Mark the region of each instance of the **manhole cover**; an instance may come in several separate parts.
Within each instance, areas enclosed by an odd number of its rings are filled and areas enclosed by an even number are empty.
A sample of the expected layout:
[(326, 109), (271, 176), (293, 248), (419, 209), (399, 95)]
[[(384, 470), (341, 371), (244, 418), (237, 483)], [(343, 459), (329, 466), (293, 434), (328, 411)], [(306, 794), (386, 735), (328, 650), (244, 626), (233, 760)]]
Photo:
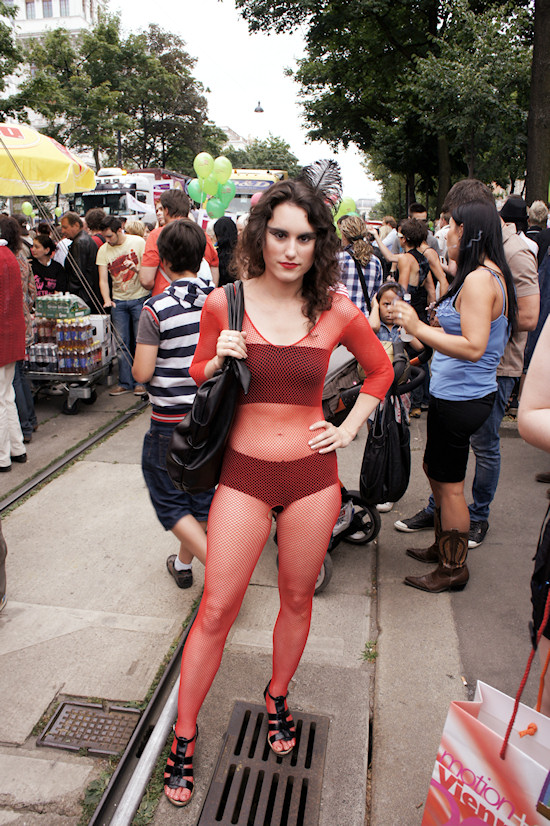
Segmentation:
[(227, 734), (197, 826), (212, 826), (216, 824), (230, 824), (238, 826), (316, 826), (318, 822), (329, 722), (328, 718), (294, 711), (297, 744), (291, 755), (283, 758), (276, 757), (267, 743), (267, 716), (265, 707), (238, 701), (234, 707)]
[(37, 740), (38, 745), (77, 751), (86, 748), (90, 754), (105, 755), (115, 755), (124, 750), (140, 717), (140, 712), (135, 709), (111, 705), (106, 708), (98, 704), (74, 702), (63, 702), (44, 731)]

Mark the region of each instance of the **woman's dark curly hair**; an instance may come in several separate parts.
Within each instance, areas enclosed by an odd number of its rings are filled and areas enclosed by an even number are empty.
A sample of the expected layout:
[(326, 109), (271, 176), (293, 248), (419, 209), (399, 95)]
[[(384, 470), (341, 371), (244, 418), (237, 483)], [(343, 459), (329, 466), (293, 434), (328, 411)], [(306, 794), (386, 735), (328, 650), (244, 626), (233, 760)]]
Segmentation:
[(15, 254), (18, 253), (21, 247), (21, 239), (20, 226), (17, 220), (12, 217), (2, 214), (0, 214), (0, 238), (4, 239), (7, 243), (8, 248)]
[(255, 278), (261, 276), (265, 270), (263, 250), (267, 224), (277, 206), (286, 202), (294, 204), (305, 211), (309, 222), (316, 233), (314, 260), (313, 265), (304, 277), (302, 291), (304, 302), (302, 310), (313, 328), (320, 313), (330, 308), (332, 303), (332, 290), (340, 280), (340, 269), (337, 256), (340, 246), (336, 233), (330, 208), (326, 205), (321, 195), (304, 182), (293, 180), (287, 180), (271, 185), (251, 211), (248, 222), (239, 240), (234, 257), (234, 269), (240, 278)]

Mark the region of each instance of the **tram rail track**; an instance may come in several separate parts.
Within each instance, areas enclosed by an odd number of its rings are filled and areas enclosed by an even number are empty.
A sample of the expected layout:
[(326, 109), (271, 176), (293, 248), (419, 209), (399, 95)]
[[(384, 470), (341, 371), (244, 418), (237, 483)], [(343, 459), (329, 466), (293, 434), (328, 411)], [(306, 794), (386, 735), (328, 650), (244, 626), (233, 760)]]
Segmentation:
[(126, 411), (119, 417), (49, 465), (10, 493), (4, 498), (0, 500), (0, 515), (5, 511), (56, 474), (66, 466), (106, 437), (125, 424), (137, 414), (142, 412), (148, 405), (149, 401), (145, 401), (137, 406)]
[[(130, 824), (139, 806), (150, 775), (154, 767), (144, 769), (140, 764), (140, 760), (160, 718), (167, 705), (179, 675), (182, 652), (188, 634), (198, 611), (198, 606), (193, 613), (171, 658), (149, 702), (143, 711), (128, 744), (90, 821), (88, 826), (108, 826), (113, 822)], [(56, 460), (0, 500), (0, 515), (57, 474), (84, 453), (123, 426), (148, 406), (148, 400), (124, 412), (117, 418)], [(137, 773), (141, 776), (137, 780), (143, 787), (140, 791), (131, 793), (129, 797), (126, 793), (129, 786), (135, 778)], [(164, 747), (165, 735), (159, 749)]]

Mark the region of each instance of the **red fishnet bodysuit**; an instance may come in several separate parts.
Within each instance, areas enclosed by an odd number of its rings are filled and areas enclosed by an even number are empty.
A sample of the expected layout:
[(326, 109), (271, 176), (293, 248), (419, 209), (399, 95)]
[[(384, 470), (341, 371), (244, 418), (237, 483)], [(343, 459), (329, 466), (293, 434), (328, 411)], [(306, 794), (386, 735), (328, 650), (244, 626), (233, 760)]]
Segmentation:
[[(367, 374), (361, 391), (382, 399), (394, 375), (388, 358), (364, 316), (346, 296), (335, 293), (331, 310), (323, 312), (313, 330), (292, 346), (273, 346), (256, 330), (246, 314), (243, 324), (252, 379), (248, 395), (241, 397), (229, 441), (220, 483), (209, 511), (207, 560), (204, 593), (197, 617), (184, 648), (180, 688), (177, 734), (192, 738), (198, 713), (219, 666), (226, 637), (237, 615), (254, 568), (271, 530), (271, 508), (282, 508), (277, 519), (279, 563), (280, 610), (273, 634), (273, 673), (269, 692), (274, 696), (283, 695), (299, 663), (309, 632), (314, 587), (341, 505), (335, 452), (325, 454), (313, 453), (307, 442), (313, 437), (309, 425), (322, 419), (321, 394), (331, 352), (340, 341), (354, 354)], [(190, 372), (197, 384), (203, 383), (205, 364), (216, 354), (216, 343), (222, 329), (227, 329), (227, 307), (224, 291), (218, 288), (209, 295), (202, 312), (200, 338)]]

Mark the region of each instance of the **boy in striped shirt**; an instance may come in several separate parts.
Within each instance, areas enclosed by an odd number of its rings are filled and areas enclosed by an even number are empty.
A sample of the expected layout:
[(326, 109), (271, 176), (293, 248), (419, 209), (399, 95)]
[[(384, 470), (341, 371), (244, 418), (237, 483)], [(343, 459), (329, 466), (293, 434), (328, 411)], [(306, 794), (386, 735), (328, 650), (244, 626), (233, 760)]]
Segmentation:
[(204, 563), (206, 558), (206, 522), (214, 490), (194, 496), (175, 489), (166, 469), (166, 455), (173, 429), (190, 410), (197, 387), (188, 372), (198, 340), (201, 311), (207, 296), (214, 288), (213, 281), (198, 274), (206, 244), (204, 232), (189, 219), (180, 219), (165, 226), (158, 239), (158, 248), (163, 270), (171, 283), (164, 291), (146, 300), (141, 314), (132, 373), (136, 381), (146, 385), (152, 407), (151, 427), (145, 436), (142, 455), (142, 470), (157, 517), (166, 530), (171, 530), (180, 542), (179, 553), (170, 555), (165, 563), (179, 588), (188, 588), (193, 584), (192, 561), (194, 556)]

